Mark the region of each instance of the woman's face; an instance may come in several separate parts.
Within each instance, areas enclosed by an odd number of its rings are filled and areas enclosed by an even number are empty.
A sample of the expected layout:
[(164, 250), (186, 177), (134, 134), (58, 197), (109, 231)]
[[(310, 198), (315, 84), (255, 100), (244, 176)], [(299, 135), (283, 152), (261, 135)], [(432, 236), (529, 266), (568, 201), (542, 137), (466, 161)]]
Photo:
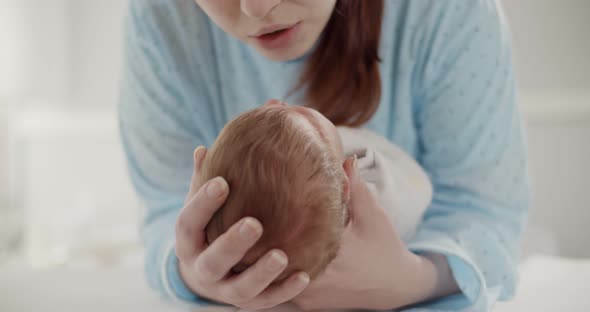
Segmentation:
[(250, 45), (267, 58), (276, 61), (287, 61), (301, 57), (311, 49), (319, 38), (331, 16), (337, 0), (195, 0), (207, 15), (221, 28), (227, 33)]

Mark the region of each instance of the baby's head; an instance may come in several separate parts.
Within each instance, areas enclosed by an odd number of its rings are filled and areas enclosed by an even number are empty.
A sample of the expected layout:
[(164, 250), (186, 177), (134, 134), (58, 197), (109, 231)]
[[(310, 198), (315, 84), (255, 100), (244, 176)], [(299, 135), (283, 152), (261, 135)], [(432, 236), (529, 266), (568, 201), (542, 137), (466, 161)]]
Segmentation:
[(304, 270), (313, 279), (334, 259), (339, 249), (341, 236), (348, 222), (349, 180), (343, 168), (344, 158), (341, 141), (334, 125), (316, 111), (303, 107), (283, 105), (280, 101), (272, 101), (259, 108), (245, 113), (227, 124), (207, 154), (203, 162), (198, 186), (217, 176), (225, 177), (230, 186), (230, 193), (224, 205), (216, 212), (206, 229), (208, 242), (212, 242), (236, 222), (247, 216), (254, 217), (262, 223), (264, 231), (262, 236), (233, 270), (236, 274), (246, 269), (272, 248), (278, 248), (286, 252), (289, 258), (289, 265), (275, 281), (280, 282), (295, 271)]

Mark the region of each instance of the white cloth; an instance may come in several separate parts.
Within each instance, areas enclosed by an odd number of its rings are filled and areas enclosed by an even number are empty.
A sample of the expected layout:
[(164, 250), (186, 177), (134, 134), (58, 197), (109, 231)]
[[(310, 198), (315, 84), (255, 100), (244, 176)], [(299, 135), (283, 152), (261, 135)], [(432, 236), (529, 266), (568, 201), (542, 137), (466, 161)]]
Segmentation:
[(429, 178), (423, 169), (410, 155), (383, 137), (367, 129), (360, 128), (337, 127), (343, 143), (345, 156), (357, 155), (361, 176), (367, 183), (370, 189), (376, 197), (381, 206), (386, 212), (402, 240), (407, 240), (413, 236), (415, 231), (432, 199), (433, 188)]

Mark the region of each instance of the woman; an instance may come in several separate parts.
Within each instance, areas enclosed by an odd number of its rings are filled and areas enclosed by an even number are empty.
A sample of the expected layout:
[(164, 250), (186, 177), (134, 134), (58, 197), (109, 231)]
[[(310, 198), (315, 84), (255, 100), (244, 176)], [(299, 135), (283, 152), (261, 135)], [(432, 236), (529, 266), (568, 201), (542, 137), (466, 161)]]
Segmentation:
[[(493, 0), (454, 1), (446, 0), (175, 0), (131, 0), (126, 33), (126, 57), (120, 109), (121, 134), (128, 159), (131, 177), (147, 211), (141, 232), (146, 246), (146, 269), (150, 284), (175, 298), (204, 305), (217, 302), (248, 309), (269, 308), (291, 300), (305, 310), (335, 308), (395, 309), (402, 307), (441, 310), (487, 311), (497, 300), (510, 299), (514, 294), (519, 243), (529, 202), (524, 144), (516, 101), (510, 43), (500, 10)], [(356, 174), (352, 173), (351, 194), (352, 221), (345, 235), (341, 252), (322, 276), (310, 283), (306, 272), (298, 272), (279, 285), (270, 284), (288, 262), (288, 256), (280, 250), (270, 251), (239, 276), (226, 274), (262, 234), (263, 226), (251, 217), (236, 223), (222, 238), (207, 246), (202, 233), (206, 223), (232, 190), (220, 176), (188, 195), (192, 174), (196, 177), (206, 149), (192, 150), (199, 145), (210, 145), (226, 122), (243, 111), (262, 104), (273, 97), (315, 108), (336, 124), (367, 127), (390, 139), (414, 156), (429, 174), (434, 186), (434, 198), (414, 239), (403, 244), (393, 227), (376, 213), (380, 208)]]

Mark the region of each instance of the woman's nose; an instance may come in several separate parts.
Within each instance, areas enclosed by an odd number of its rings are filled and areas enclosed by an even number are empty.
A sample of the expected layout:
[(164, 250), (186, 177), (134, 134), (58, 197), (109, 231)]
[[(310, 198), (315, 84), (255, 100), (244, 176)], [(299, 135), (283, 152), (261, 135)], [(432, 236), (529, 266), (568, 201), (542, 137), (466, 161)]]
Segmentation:
[(241, 11), (247, 16), (256, 19), (262, 19), (266, 17), (270, 12), (280, 4), (284, 0), (241, 0), (240, 3), (241, 7)]

